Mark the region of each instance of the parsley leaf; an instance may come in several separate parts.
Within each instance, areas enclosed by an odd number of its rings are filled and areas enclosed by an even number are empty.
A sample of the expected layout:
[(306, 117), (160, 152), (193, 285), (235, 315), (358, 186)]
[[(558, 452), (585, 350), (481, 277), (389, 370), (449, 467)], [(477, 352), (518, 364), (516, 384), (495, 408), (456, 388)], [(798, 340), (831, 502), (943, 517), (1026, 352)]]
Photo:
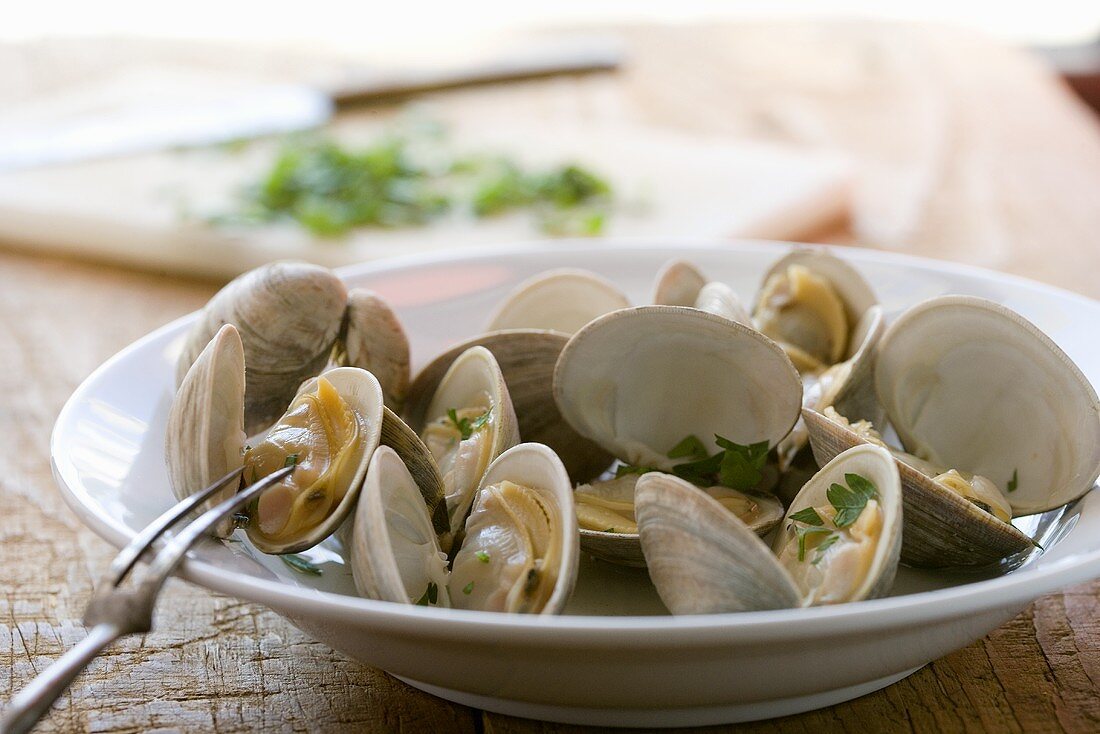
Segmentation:
[(1018, 470), (1015, 468), (1011, 479), (1007, 485), (1007, 492), (1011, 493), (1017, 490), (1018, 486)]
[(482, 414), (472, 419), (458, 417), (456, 409), (452, 408), (447, 410), (447, 415), (448, 419), (460, 433), (463, 440), (469, 439), (473, 433), (485, 426), (489, 422), (492, 411), (491, 407)]
[(647, 467), (639, 465), (621, 464), (615, 468), (615, 478), (619, 478), (631, 474), (637, 474), (639, 475), (655, 471), (657, 471), (657, 469), (653, 467)]
[(421, 598), (415, 604), (419, 606), (427, 606), (431, 603), (433, 605), (437, 603), (438, 595), (438, 586), (433, 582), (429, 582), (425, 591)]
[(793, 528), (798, 540), (798, 559), (800, 562), (805, 560), (807, 537), (813, 535), (827, 535), (833, 532), (826, 528), (820, 527), (814, 527), (796, 526)]
[(483, 550), (480, 550), (475, 553), (475, 557), (477, 558), (479, 562), (487, 564), (490, 562), (490, 557), (489, 553)]
[(319, 576), (323, 575), (323, 570), (319, 567), (315, 565), (303, 556), (296, 554), (288, 554), (279, 556), (282, 561), (289, 567), (297, 572), (309, 575)]
[(789, 516), (791, 520), (800, 522), (814, 526), (824, 526), (824, 521), (813, 507), (807, 507)]
[(709, 454), (703, 442), (696, 435), (689, 435), (682, 440), (667, 453), (668, 458), (680, 458), (689, 457), (694, 460), (698, 460), (708, 458)]
[(855, 523), (865, 507), (868, 501), (878, 495), (875, 486), (868, 479), (856, 474), (849, 473), (844, 475), (847, 487), (833, 482), (827, 491), (827, 499), (837, 511), (833, 521), (837, 528), (845, 528)]
[(293, 467), (297, 465), (299, 461), (299, 453), (294, 453), (286, 456), (284, 463), (283, 468), (289, 467)]
[(470, 581), (468, 584), (463, 587), (462, 592), (467, 595), (471, 594), (474, 588), (474, 582)]

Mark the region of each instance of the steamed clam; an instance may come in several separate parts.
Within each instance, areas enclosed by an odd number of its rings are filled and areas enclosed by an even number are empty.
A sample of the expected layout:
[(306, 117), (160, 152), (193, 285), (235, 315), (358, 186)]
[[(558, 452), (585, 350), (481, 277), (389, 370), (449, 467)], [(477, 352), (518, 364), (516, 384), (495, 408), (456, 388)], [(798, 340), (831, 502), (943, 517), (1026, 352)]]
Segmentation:
[[(908, 564), (922, 566), (986, 566), (1013, 561), (1035, 545), (1009, 522), (1011, 517), (1054, 509), (1082, 495), (1100, 473), (1100, 407), (1095, 391), (1063, 352), (1029, 322), (1005, 307), (975, 297), (947, 296), (928, 300), (904, 313), (883, 336), (875, 377), (877, 392), (906, 450), (894, 450), (906, 491), (906, 525), (901, 559)], [(856, 443), (884, 444), (875, 428), (864, 422), (850, 422), (828, 410), (824, 416), (806, 412), (815, 454), (820, 462)]]
[[(185, 376), (171, 409), (166, 441), (166, 454), (173, 491), (181, 498), (199, 490), (216, 477), (243, 465), (243, 480), (248, 485), (285, 466), (296, 466), (294, 474), (265, 491), (248, 510), (247, 534), (254, 545), (265, 553), (292, 553), (311, 547), (333, 533), (354, 506), (368, 462), (379, 441), (383, 412), (381, 388), (372, 374), (357, 368), (335, 368), (302, 384), (286, 413), (251, 447), (244, 445), (245, 361), (236, 328), (225, 324)], [(218, 531), (224, 535), (233, 529), (224, 524)]]
[[(592, 322), (573, 336), (559, 359), (554, 378), (554, 395), (563, 416), (578, 433), (592, 439), (623, 463), (619, 474), (653, 470), (682, 473), (705, 486), (714, 486), (723, 469), (743, 468), (746, 480), (737, 490), (767, 490), (767, 450), (785, 436), (797, 418), (801, 395), (798, 375), (779, 346), (749, 327), (695, 308), (668, 306), (645, 306), (614, 312)], [(595, 556), (626, 565), (644, 565), (637, 532), (618, 532), (631, 529), (633, 495), (629, 477), (594, 483), (579, 487), (577, 497), (585, 527), (581, 529), (582, 547)], [(778, 501), (764, 494), (736, 498), (716, 487), (715, 494), (726, 494), (729, 506), (742, 508), (747, 516), (778, 519)], [(701, 437), (715, 437), (724, 452), (711, 455)]]
[(751, 317), (732, 288), (722, 282), (709, 280), (691, 263), (685, 260), (672, 260), (665, 264), (657, 276), (653, 291), (653, 302), (658, 305), (689, 306), (713, 313), (748, 326), (752, 326)]
[(894, 460), (886, 449), (862, 445), (840, 455), (821, 469), (796, 497), (783, 520), (771, 549), (734, 514), (718, 511), (717, 502), (694, 487), (665, 474), (648, 474), (639, 479), (636, 496), (640, 535), (651, 579), (669, 610), (675, 614), (689, 614), (749, 611), (849, 602), (881, 596), (888, 591), (897, 568), (902, 522), (901, 486)]
[(578, 559), (577, 534), (569, 480), (559, 459), (546, 447), (539, 444), (520, 444), (503, 453), (490, 465), (478, 489), (472, 511), (465, 525), (465, 541), (448, 569), (417, 490), (401, 461), (384, 447), (372, 459), (352, 535), (351, 564), (357, 587), (364, 596), (396, 602), (515, 613), (559, 614), (571, 595), (576, 578)]
[(242, 339), (246, 364), (245, 427), (250, 434), (260, 432), (285, 411), (302, 381), (314, 376), (326, 367), (335, 351), (342, 366), (355, 366), (375, 372), (385, 383), (386, 397), (400, 402), (408, 381), (408, 342), (385, 300), (359, 288), (349, 292), (337, 276), (324, 267), (294, 262), (278, 262), (251, 270), (230, 282), (209, 301), (189, 331), (176, 368), (179, 383), (201, 351), (225, 323), (236, 327)]
[(474, 498), (474, 494), (489, 464), (504, 451), (520, 442), (515, 414), (504, 378), (493, 354), (483, 347), (472, 347), (459, 356), (451, 365), (439, 384), (425, 414), (426, 420), (419, 430), (420, 436), (438, 466), (444, 482), (444, 491), (451, 532), (456, 535), (462, 528)]

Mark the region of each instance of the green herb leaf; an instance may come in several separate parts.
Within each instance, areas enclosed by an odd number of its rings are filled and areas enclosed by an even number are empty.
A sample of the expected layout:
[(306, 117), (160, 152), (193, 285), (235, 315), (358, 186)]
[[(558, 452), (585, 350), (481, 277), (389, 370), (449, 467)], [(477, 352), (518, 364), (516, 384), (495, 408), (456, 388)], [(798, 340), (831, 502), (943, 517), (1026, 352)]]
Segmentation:
[(827, 491), (827, 497), (829, 501), (837, 511), (833, 522), (837, 528), (845, 528), (855, 523), (869, 500), (875, 497), (877, 493), (875, 486), (868, 480), (857, 474), (849, 473), (845, 475), (846, 487), (836, 483), (832, 484)]
[(488, 552), (480, 550), (475, 553), (475, 557), (482, 563), (488, 564), (490, 561), (490, 556)]
[(297, 466), (299, 459), (299, 453), (290, 454), (285, 458), (283, 468)]
[(694, 460), (707, 459), (709, 456), (707, 449), (701, 440), (696, 435), (689, 435), (682, 440), (667, 453), (668, 457), (673, 459), (680, 458), (689, 457)]
[(807, 507), (791, 515), (789, 519), (813, 526), (824, 526), (824, 521), (814, 507)]
[(725, 450), (719, 472), (719, 480), (723, 485), (743, 491), (753, 488), (763, 479), (763, 470), (766, 465), (769, 445), (767, 441), (756, 443), (746, 446), (738, 444), (717, 434), (715, 438), (717, 445)]
[(282, 561), (292, 569), (300, 573), (317, 576), (323, 575), (323, 570), (319, 567), (315, 565), (303, 556), (296, 554), (287, 554), (279, 556)]
[(1015, 468), (1011, 479), (1007, 485), (1007, 492), (1011, 493), (1016, 491), (1018, 487), (1018, 470)]
[(833, 533), (829, 529), (821, 527), (817, 527), (795, 526), (793, 529), (798, 539), (798, 560), (801, 562), (805, 560), (807, 537), (813, 535)]
[(462, 592), (467, 595), (471, 594), (474, 588), (474, 583), (475, 582), (471, 581), (463, 587)]
[(489, 421), (492, 411), (491, 407), (480, 415), (471, 420), (467, 418), (458, 418), (456, 409), (452, 408), (447, 410), (448, 419), (460, 433), (463, 440), (467, 440), (472, 436), (474, 432), (485, 426)]
[(619, 478), (626, 475), (633, 474), (637, 474), (639, 475), (658, 470), (656, 468), (652, 467), (639, 466), (626, 464), (619, 464), (615, 470), (615, 478)]
[(606, 529), (602, 532), (608, 533), (612, 533), (616, 532), (615, 528), (614, 527), (610, 527)]
[(419, 606), (427, 606), (431, 604), (433, 605), (437, 603), (438, 595), (438, 586), (433, 582), (429, 582), (423, 595), (415, 604)]

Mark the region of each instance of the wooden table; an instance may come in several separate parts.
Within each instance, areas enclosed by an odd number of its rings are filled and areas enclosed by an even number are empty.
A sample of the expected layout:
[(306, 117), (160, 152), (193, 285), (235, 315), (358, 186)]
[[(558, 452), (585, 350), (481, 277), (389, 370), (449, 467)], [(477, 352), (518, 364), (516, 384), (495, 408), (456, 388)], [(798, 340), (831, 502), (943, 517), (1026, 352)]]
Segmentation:
[[(516, 95), (550, 110), (666, 124), (687, 130), (833, 145), (851, 152), (861, 167), (852, 222), (821, 237), (992, 266), (1100, 297), (1100, 136), (1096, 120), (1033, 58), (966, 33), (909, 26), (846, 24), (821, 26), (752, 26), (627, 30), (631, 67), (620, 76), (552, 80), (518, 87), (457, 93), (439, 102), (453, 106), (515, 104)], [(217, 284), (0, 252), (0, 416), (4, 469), (0, 476), (0, 701), (85, 634), (79, 620), (94, 579), (114, 553), (66, 509), (49, 473), (48, 438), (56, 413), (75, 386), (104, 359), (144, 333), (203, 304)], [(41, 728), (45, 731), (417, 730), (556, 731), (572, 729), (479, 712), (430, 697), (311, 641), (271, 611), (172, 581), (159, 604), (157, 632), (121, 643), (90, 667)], [(993, 634), (884, 690), (829, 709), (745, 728), (760, 731), (1100, 730), (1100, 581), (1045, 597)], [(115, 58), (118, 46), (47, 44), (47, 49), (0, 49), (0, 58), (22, 60), (20, 81), (35, 79), (34, 59)], [(140, 53), (166, 53), (143, 44)]]

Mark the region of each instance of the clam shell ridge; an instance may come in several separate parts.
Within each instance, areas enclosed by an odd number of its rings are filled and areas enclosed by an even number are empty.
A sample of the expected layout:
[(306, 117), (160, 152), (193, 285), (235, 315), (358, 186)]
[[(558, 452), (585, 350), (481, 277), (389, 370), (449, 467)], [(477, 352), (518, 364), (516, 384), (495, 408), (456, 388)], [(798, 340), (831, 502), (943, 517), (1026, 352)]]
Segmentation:
[(797, 372), (780, 346), (747, 326), (693, 308), (670, 306), (643, 306), (611, 313), (588, 324), (569, 340), (555, 367), (553, 390), (560, 412), (574, 429), (625, 462), (668, 470), (676, 463), (666, 453), (686, 436), (695, 435), (705, 441), (718, 434), (743, 445), (767, 440), (772, 447), (788, 434), (798, 417), (803, 388)]
[(765, 543), (733, 514), (726, 511), (717, 501), (689, 483), (670, 475), (655, 472), (641, 476), (636, 487), (635, 502), (640, 540), (651, 579), (666, 607), (675, 615), (767, 610), (798, 607), (802, 601), (798, 589)]
[(250, 435), (264, 429), (283, 413), (303, 380), (315, 375), (325, 367), (342, 322), (346, 304), (346, 287), (332, 272), (322, 267), (297, 262), (279, 262), (257, 268), (238, 277), (224, 287), (209, 301), (188, 333), (177, 367), (177, 379), (181, 380), (202, 349), (224, 324), (232, 324), (239, 331), (244, 350), (246, 369), (245, 419), (246, 430)]
[[(224, 325), (200, 353), (184, 377), (170, 408), (165, 437), (165, 451), (168, 474), (173, 493), (181, 500), (204, 488), (243, 464), (245, 372), (244, 353), (239, 334), (232, 325)], [(211, 507), (235, 493), (239, 483), (234, 482), (205, 503), (204, 507)], [(217, 534), (224, 536), (232, 532), (231, 522), (225, 520), (216, 527)]]
[(881, 341), (875, 375), (876, 389), (906, 450), (939, 465), (983, 475), (1003, 489), (1015, 515), (1036, 513), (1064, 505), (1090, 490), (1100, 472), (1100, 403), (1095, 390), (1074, 363), (1052, 340), (1026, 319), (1002, 305), (973, 296), (944, 296), (923, 302), (906, 311), (889, 328)]
[(371, 291), (359, 287), (348, 291), (348, 297), (345, 328), (341, 341), (341, 353), (337, 364), (364, 368), (376, 376), (382, 388), (386, 406), (399, 413), (410, 382), (410, 349), (407, 336), (395, 313), (386, 300)]

